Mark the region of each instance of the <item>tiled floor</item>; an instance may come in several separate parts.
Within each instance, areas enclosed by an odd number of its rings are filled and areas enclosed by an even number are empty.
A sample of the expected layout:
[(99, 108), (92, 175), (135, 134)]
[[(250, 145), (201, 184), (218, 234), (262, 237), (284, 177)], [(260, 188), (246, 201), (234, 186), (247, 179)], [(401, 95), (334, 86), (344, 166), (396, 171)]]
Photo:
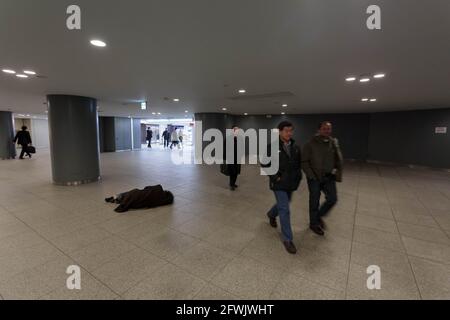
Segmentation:
[[(216, 166), (172, 165), (169, 151), (154, 149), (101, 155), (102, 182), (78, 187), (63, 187), (52, 185), (49, 154), (43, 151), (31, 160), (0, 161), (0, 299), (324, 299), (450, 299), (450, 174), (445, 172), (347, 163), (344, 183), (339, 185), (340, 202), (327, 219), (328, 231), (325, 237), (319, 237), (308, 231), (307, 194), (304, 181), (292, 204), (292, 221), (299, 253), (293, 256), (286, 253), (275, 230), (269, 227), (265, 214), (274, 201), (265, 177), (259, 176), (257, 166), (245, 166), (238, 182), (240, 186), (236, 192), (227, 190), (227, 182)], [(117, 214), (113, 210), (114, 206), (103, 202), (105, 196), (159, 182), (176, 196), (175, 205), (156, 209)], [(66, 267), (78, 264), (81, 268), (81, 290), (70, 291), (66, 286)], [(381, 269), (381, 290), (367, 290), (368, 265), (378, 265)]]

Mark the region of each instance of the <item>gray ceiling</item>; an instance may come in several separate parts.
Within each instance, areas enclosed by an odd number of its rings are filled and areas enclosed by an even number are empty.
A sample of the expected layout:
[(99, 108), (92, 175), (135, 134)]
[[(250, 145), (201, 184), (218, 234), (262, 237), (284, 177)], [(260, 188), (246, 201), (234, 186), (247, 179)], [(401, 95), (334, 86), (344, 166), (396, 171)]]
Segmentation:
[[(286, 113), (358, 112), (450, 107), (450, 0), (338, 0), (124, 0), (120, 1), (102, 0), (0, 0), (0, 68), (33, 69), (47, 78), (20, 79), (0, 72), (0, 110), (31, 113), (43, 113), (46, 93), (59, 93), (91, 96), (98, 99), (102, 114), (113, 115), (151, 117), (151, 112), (161, 112), (163, 117), (184, 117), (186, 112), (220, 112), (224, 105), (232, 114), (261, 114), (282, 112), (281, 103), (289, 103)], [(82, 8), (82, 31), (68, 31), (65, 23), (67, 6), (76, 3)], [(382, 9), (382, 31), (369, 31), (366, 27), (366, 7), (377, 3)], [(384, 71), (388, 77), (366, 84), (344, 82), (347, 75), (371, 74)], [(235, 100), (239, 88), (246, 88), (249, 96), (291, 91), (291, 97)], [(108, 43), (107, 48), (101, 49), (91, 46), (88, 41), (98, 37)], [(149, 100), (149, 111), (143, 112), (135, 102), (143, 99)], [(378, 102), (369, 104), (359, 102), (365, 96), (378, 98)], [(181, 99), (180, 103), (165, 101), (164, 97)]]

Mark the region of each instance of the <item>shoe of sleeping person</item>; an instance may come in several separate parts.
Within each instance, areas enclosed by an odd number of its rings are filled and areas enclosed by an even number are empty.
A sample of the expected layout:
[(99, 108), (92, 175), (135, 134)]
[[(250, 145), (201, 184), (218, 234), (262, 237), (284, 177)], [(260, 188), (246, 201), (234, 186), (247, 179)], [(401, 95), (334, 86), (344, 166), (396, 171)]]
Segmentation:
[(105, 198), (105, 202), (112, 203), (114, 203), (114, 197), (108, 197), (110, 198)]

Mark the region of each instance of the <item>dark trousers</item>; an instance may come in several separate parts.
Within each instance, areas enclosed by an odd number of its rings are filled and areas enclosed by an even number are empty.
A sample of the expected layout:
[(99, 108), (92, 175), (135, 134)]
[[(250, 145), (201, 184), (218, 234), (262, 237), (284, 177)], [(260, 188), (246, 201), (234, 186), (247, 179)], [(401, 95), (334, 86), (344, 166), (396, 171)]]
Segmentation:
[[(324, 217), (337, 202), (337, 196), (336, 181), (333, 175), (327, 175), (320, 180), (312, 179), (308, 179), (309, 197), (309, 203), (310, 225), (318, 225), (321, 218)], [(321, 192), (325, 194), (325, 201), (320, 207), (320, 202)]]
[(152, 148), (151, 144), (151, 140), (148, 140), (148, 148)]
[(292, 192), (278, 190), (274, 192), (276, 200), (276, 204), (273, 206), (269, 212), (270, 217), (275, 218), (279, 216), (280, 219), (281, 229), (283, 241), (292, 241), (293, 237), (290, 218), (290, 202), (292, 198)]
[(230, 174), (229, 179), (230, 177), (230, 186), (232, 186), (236, 185), (236, 183), (238, 175), (236, 174)]
[(22, 148), (20, 156), (21, 160), (24, 156), (26, 152), (27, 157), (28, 156), (31, 157), (31, 154), (27, 151), (28, 145), (22, 145), (21, 144)]
[(164, 148), (169, 147), (169, 140), (168, 139), (164, 139)]

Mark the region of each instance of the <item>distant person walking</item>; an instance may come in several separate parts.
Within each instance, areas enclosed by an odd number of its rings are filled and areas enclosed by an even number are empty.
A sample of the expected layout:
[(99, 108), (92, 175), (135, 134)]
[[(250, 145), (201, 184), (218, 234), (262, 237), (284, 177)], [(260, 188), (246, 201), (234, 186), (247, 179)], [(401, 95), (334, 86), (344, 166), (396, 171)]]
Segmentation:
[(170, 147), (169, 146), (170, 134), (167, 129), (167, 127), (163, 132), (162, 136), (164, 141), (164, 148)]
[[(318, 134), (314, 137), (305, 145), (303, 150), (302, 167), (308, 179), (309, 199), (310, 229), (318, 235), (324, 235), (325, 224), (322, 219), (337, 202), (337, 195), (336, 182), (342, 182), (343, 158), (337, 139), (332, 137), (332, 124), (328, 120), (319, 124), (319, 129)], [(320, 206), (321, 191), (325, 194), (326, 201)]]
[(146, 139), (148, 142), (148, 148), (152, 148), (151, 143), (153, 136), (153, 132), (149, 127), (147, 130)]
[(179, 143), (178, 133), (177, 133), (176, 129), (174, 129), (171, 134), (171, 143), (172, 141), (170, 148), (171, 149), (172, 149), (174, 145), (178, 147), (179, 148), (180, 148)]
[[(293, 237), (290, 218), (290, 202), (292, 198), (292, 193), (298, 189), (302, 178), (301, 161), (301, 150), (292, 138), (294, 129), (292, 124), (287, 121), (283, 121), (278, 125), (279, 135), (279, 148), (278, 152), (279, 158), (279, 171), (274, 175), (269, 176), (270, 188), (275, 193), (276, 203), (267, 214), (270, 225), (274, 228), (278, 227), (276, 217), (279, 216), (280, 220), (283, 243), (288, 253), (295, 254), (297, 250), (293, 242)], [(268, 151), (269, 153), (272, 147), (269, 144)], [(270, 164), (263, 166), (267, 168)]]
[(17, 142), (18, 145), (21, 145), (22, 148), (21, 153), (19, 158), (24, 160), (24, 156), (25, 152), (26, 154), (30, 159), (32, 157), (30, 153), (28, 151), (28, 147), (32, 142), (30, 134), (26, 126), (23, 126), (21, 131), (17, 132), (17, 133), (13, 141), (15, 143)]
[(179, 142), (182, 147), (183, 145), (183, 132), (180, 128), (178, 135)]
[[(230, 190), (234, 191), (238, 186), (236, 183), (238, 176), (241, 172), (241, 164), (238, 163), (238, 134), (239, 127), (235, 126), (231, 129), (233, 129), (233, 135), (225, 139), (224, 144), (223, 150), (224, 158), (224, 162), (226, 170), (225, 174), (229, 176), (229, 184)], [(233, 158), (231, 164), (227, 160), (227, 144), (226, 139), (232, 139), (233, 143)]]

